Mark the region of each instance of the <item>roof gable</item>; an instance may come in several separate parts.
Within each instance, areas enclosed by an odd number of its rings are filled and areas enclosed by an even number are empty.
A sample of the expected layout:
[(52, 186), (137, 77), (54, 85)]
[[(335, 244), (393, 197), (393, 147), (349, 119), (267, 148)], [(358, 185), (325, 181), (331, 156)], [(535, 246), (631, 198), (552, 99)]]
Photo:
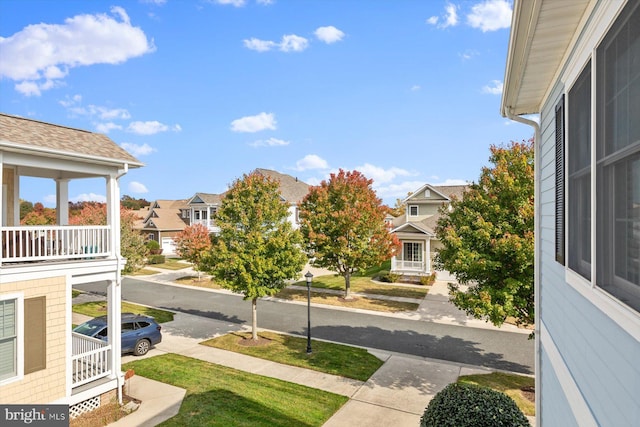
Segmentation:
[[(438, 190), (438, 187), (429, 184), (425, 184), (402, 201), (403, 203), (418, 202), (437, 202), (450, 201), (449, 197), (444, 194)], [(426, 191), (430, 192), (429, 196), (425, 195)]]

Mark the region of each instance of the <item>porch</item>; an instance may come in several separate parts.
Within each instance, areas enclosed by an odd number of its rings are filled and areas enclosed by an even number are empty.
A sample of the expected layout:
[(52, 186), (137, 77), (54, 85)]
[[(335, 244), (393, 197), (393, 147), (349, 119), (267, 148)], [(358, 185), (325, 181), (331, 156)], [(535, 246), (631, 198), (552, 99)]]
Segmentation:
[(112, 254), (111, 241), (111, 227), (107, 226), (2, 226), (1, 231), (1, 241), (0, 264), (31, 262), (36, 261), (83, 260), (108, 257)]
[(112, 372), (112, 368), (110, 365), (110, 354), (112, 349), (111, 345), (99, 339), (72, 332), (72, 355), (71, 362), (72, 388), (75, 389), (92, 382), (110, 376)]
[(391, 271), (394, 272), (422, 273), (429, 273), (426, 263), (422, 261), (399, 260), (394, 257), (391, 261)]

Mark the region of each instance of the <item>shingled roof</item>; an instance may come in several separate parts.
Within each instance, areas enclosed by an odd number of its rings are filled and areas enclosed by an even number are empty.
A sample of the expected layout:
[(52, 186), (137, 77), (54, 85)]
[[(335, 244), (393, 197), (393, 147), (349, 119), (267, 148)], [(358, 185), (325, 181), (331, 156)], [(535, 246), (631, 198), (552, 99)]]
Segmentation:
[(295, 177), (277, 172), (272, 170), (257, 168), (254, 172), (278, 181), (280, 185), (281, 196), (288, 202), (293, 204), (297, 204), (306, 196), (309, 191), (309, 185), (299, 180)]
[(25, 150), (46, 152), (58, 155), (80, 156), (88, 160), (101, 161), (106, 161), (110, 163), (126, 163), (131, 167), (139, 167), (143, 164), (105, 135), (87, 131), (0, 113), (0, 145), (3, 149), (14, 150), (24, 149)]

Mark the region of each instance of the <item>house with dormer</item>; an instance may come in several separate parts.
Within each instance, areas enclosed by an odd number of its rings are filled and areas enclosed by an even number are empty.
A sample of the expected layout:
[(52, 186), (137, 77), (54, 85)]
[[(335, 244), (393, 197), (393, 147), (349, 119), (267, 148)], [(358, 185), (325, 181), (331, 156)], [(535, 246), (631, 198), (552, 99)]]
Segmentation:
[[(2, 191), (0, 202), (1, 221), (0, 233), (0, 401), (4, 404), (68, 404), (71, 417), (100, 406), (101, 399), (116, 397), (121, 403), (124, 378), (121, 369), (121, 272), (127, 261), (120, 254), (120, 179), (131, 169), (143, 166), (138, 160), (105, 135), (0, 113), (0, 187)], [(107, 294), (108, 336), (107, 342), (71, 332), (72, 286), (96, 281), (106, 282)], [(73, 226), (69, 224), (69, 185), (73, 180), (94, 179), (106, 194), (107, 224), (98, 226)], [(55, 183), (56, 208), (56, 223), (52, 225), (25, 226), (20, 224), (20, 194), (36, 181)]]
[(435, 227), (440, 216), (439, 209), (444, 206), (450, 206), (452, 198), (461, 199), (466, 186), (462, 185), (456, 186), (436, 186), (425, 184), (402, 201), (405, 206), (405, 213), (397, 218), (388, 218), (387, 222), (391, 224), (391, 232), (395, 234), (400, 242), (400, 249), (391, 261), (391, 272), (402, 276), (413, 277), (427, 276), (433, 273), (432, 259), (440, 244), (435, 233)]
[(187, 200), (184, 199), (180, 200), (156, 200), (149, 205), (140, 223), (137, 227), (144, 236), (149, 240), (153, 240), (157, 241), (165, 254), (171, 255), (175, 253), (175, 246), (173, 238), (185, 228), (189, 224), (188, 207)]

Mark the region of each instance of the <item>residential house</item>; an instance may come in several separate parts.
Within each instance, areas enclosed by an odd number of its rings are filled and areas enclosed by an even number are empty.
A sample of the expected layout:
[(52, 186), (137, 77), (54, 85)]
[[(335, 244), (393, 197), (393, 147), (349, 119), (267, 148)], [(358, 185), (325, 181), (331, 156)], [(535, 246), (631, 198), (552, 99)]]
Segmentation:
[(220, 206), (224, 194), (197, 193), (187, 201), (187, 209), (182, 213), (188, 220), (189, 225), (202, 224), (208, 228), (210, 233), (217, 233), (221, 230), (215, 223), (215, 216), (217, 211)]
[[(70, 404), (72, 414), (99, 406), (101, 396), (110, 395), (121, 397), (122, 386), (120, 329), (121, 271), (126, 262), (120, 255), (120, 197), (119, 180), (129, 169), (143, 166), (140, 162), (104, 135), (4, 114), (0, 114), (0, 184), (3, 193), (0, 201), (1, 221), (0, 280), (0, 400), (3, 404)], [(106, 342), (73, 333), (71, 324), (72, 286), (93, 281), (106, 281), (108, 294), (109, 337)], [(102, 226), (69, 226), (69, 183), (74, 179), (103, 178), (107, 202), (107, 224)], [(21, 226), (19, 201), (24, 177), (55, 181), (57, 224), (48, 226)]]
[[(434, 272), (432, 261), (436, 251), (441, 245), (434, 231), (440, 216), (439, 209), (443, 206), (450, 206), (452, 198), (461, 199), (466, 186), (462, 185), (456, 186), (434, 186), (425, 184), (402, 201), (406, 208), (404, 215), (386, 221), (391, 223), (392, 233), (396, 234), (400, 242), (400, 252), (391, 259), (391, 272), (408, 278), (426, 276)], [(440, 272), (441, 279), (449, 278), (448, 273)]]
[(295, 229), (299, 228), (298, 205), (309, 192), (310, 186), (307, 184), (290, 175), (280, 173), (272, 170), (257, 168), (254, 172), (278, 181), (282, 198), (284, 202), (288, 204), (289, 216), (289, 220)]
[[(515, 0), (501, 107), (503, 116), (531, 125), (535, 132), (535, 255), (536, 423), (547, 426), (637, 426), (640, 419), (640, 35), (640, 2), (636, 0)], [(540, 122), (531, 120), (525, 115), (537, 113)]]
[(157, 241), (162, 249), (164, 254), (170, 255), (175, 254), (175, 246), (173, 238), (185, 228), (189, 223), (189, 210), (187, 200), (157, 200), (151, 203), (142, 220), (136, 227), (148, 239)]

